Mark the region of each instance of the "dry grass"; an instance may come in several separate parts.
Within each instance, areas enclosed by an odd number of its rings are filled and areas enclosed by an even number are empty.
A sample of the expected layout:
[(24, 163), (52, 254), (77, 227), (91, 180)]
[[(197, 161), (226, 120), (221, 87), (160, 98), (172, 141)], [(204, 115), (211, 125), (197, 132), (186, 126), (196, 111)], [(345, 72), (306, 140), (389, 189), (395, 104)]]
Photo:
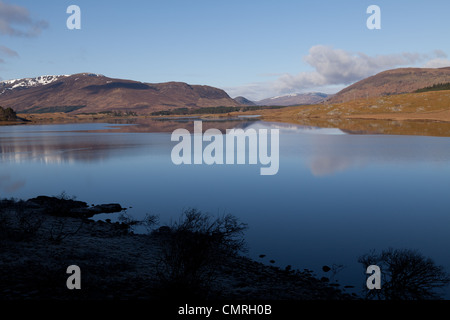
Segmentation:
[(389, 134), (407, 134), (441, 136), (450, 136), (450, 90), (432, 92), (414, 93), (355, 100), (346, 103), (299, 106), (273, 110), (264, 110), (257, 113), (262, 115), (262, 120), (282, 122), (321, 127), (332, 127), (352, 131), (359, 131)]
[(94, 114), (72, 114), (60, 112), (58, 113), (53, 113), (31, 114), (18, 114), (18, 116), (34, 123), (46, 123), (53, 122), (57, 123), (78, 122), (92, 122), (106, 120), (122, 119), (124, 117), (115, 117), (109, 114), (102, 113)]
[(363, 99), (358, 99), (344, 103), (334, 104), (326, 104), (314, 105), (303, 107), (295, 107), (276, 110), (265, 110), (264, 115), (267, 117), (274, 116), (274, 118), (320, 118), (331, 119), (329, 118), (367, 119), (400, 120), (421, 120), (444, 121), (450, 121), (450, 91), (438, 91), (436, 92), (414, 93)]
[[(257, 114), (261, 115), (262, 120), (269, 121), (291, 123), (302, 125), (341, 129), (350, 131), (386, 134), (396, 134), (438, 136), (450, 136), (450, 90), (444, 91), (405, 94), (370, 98), (363, 98), (343, 103), (288, 107), (279, 109), (271, 109), (229, 113), (222, 116), (231, 116)], [(111, 116), (107, 114), (77, 115), (61, 113), (53, 113), (51, 114), (42, 114), (18, 115), (34, 123), (92, 122), (117, 120), (123, 118)], [(159, 117), (147, 117), (139, 116), (134, 118), (140, 121)], [(217, 118), (223, 115), (202, 115), (202, 118), (211, 117)], [(143, 127), (143, 131), (147, 132), (148, 128)], [(165, 128), (166, 132), (174, 128)]]

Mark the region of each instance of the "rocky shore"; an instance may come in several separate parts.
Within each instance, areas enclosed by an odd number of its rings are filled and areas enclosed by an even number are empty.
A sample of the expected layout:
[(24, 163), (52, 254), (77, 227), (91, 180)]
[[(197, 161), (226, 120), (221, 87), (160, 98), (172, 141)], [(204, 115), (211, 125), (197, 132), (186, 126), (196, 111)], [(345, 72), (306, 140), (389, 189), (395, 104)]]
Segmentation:
[[(208, 289), (200, 294), (168, 286), (162, 282), (159, 265), (162, 253), (170, 228), (166, 226), (156, 228), (147, 234), (136, 234), (132, 232), (131, 223), (124, 222), (96, 221), (89, 218), (98, 213), (119, 212), (123, 209), (119, 204), (109, 204), (88, 207), (84, 202), (68, 199), (43, 196), (25, 201), (9, 200), (0, 200), (0, 300), (160, 300), (178, 298), (182, 299), (195, 298), (214, 300), (334, 300), (355, 299), (355, 297), (345, 293), (323, 280), (316, 278), (310, 271), (286, 270), (262, 264), (240, 255), (232, 257), (215, 269), (208, 283)], [(66, 285), (69, 275), (66, 268), (71, 265), (78, 265), (81, 271), (81, 290), (69, 290)]]

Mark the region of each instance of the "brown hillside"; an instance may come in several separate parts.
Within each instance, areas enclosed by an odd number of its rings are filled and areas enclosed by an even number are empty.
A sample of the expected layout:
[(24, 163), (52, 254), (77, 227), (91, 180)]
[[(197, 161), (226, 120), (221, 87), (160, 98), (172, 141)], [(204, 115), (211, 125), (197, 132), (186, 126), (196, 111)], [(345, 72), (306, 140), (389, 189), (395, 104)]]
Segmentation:
[(257, 111), (265, 118), (274, 121), (289, 122), (290, 118), (296, 121), (300, 119), (362, 119), (385, 120), (421, 120), (450, 122), (450, 90), (443, 91), (435, 91), (420, 93), (413, 93), (381, 97), (375, 97), (367, 99), (359, 99), (345, 103), (330, 104), (326, 103), (318, 105), (289, 107), (276, 110), (267, 110)]
[(406, 93), (411, 93), (419, 89), (441, 83), (446, 83), (450, 82), (450, 67), (433, 69), (429, 68), (403, 68), (385, 71), (373, 76), (360, 81), (346, 88), (339, 92), (328, 101), (332, 103), (348, 102), (360, 98), (365, 98), (376, 97)]
[(329, 104), (325, 103), (319, 105), (290, 107), (274, 110), (264, 110), (258, 111), (263, 120), (298, 124), (308, 126), (334, 128), (356, 132), (437, 136), (450, 137), (450, 90), (412, 93), (389, 96), (357, 99), (346, 103)]
[(0, 105), (13, 108), (16, 112), (61, 112), (82, 113), (94, 113), (112, 111), (132, 111), (141, 114), (148, 114), (152, 112), (184, 107), (191, 108), (227, 106), (238, 106), (237, 102), (232, 99), (223, 90), (207, 86), (194, 85), (178, 82), (159, 83), (153, 84), (127, 80), (110, 78), (103, 76), (83, 73), (59, 78), (55, 81), (45, 85), (19, 86), (15, 83), (6, 83), (0, 84)]

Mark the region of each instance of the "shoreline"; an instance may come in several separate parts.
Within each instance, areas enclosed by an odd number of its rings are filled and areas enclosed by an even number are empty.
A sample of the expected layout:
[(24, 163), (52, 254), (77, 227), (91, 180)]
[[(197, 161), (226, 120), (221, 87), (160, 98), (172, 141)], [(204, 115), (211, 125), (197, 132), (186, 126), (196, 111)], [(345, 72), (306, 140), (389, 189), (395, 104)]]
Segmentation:
[[(443, 137), (450, 137), (450, 111), (443, 110), (423, 111), (419, 113), (397, 112), (380, 112), (384, 110), (373, 110), (369, 113), (361, 113), (365, 105), (371, 102), (363, 101), (352, 102), (358, 107), (350, 113), (346, 104), (328, 105), (315, 105), (295, 106), (272, 109), (238, 112), (233, 112), (221, 114), (202, 114), (154, 116), (145, 115), (135, 116), (112, 116), (107, 114), (85, 115), (75, 115), (62, 113), (46, 114), (18, 114), (26, 121), (16, 122), (0, 122), (0, 126), (5, 125), (34, 125), (91, 123), (134, 124), (136, 128), (132, 132), (159, 132), (157, 128), (148, 129), (148, 121), (167, 120), (185, 118), (201, 118), (221, 121), (229, 119), (233, 120), (237, 119), (244, 120), (248, 117), (257, 117), (257, 121), (275, 122), (322, 128), (337, 128), (347, 133), (366, 134), (405, 135)], [(173, 131), (173, 126), (161, 127), (162, 132)]]
[[(23, 201), (0, 200), (0, 226), (2, 230), (0, 238), (0, 300), (110, 300), (114, 299), (127, 300), (159, 300), (177, 296), (181, 299), (195, 296), (195, 292), (187, 292), (179, 297), (180, 291), (161, 283), (158, 274), (158, 263), (161, 251), (167, 239), (167, 226), (160, 227), (147, 234), (134, 234), (127, 223), (85, 219), (85, 216), (49, 214), (49, 204), (55, 206), (53, 197), (41, 197), (53, 202), (42, 202), (37, 206), (35, 199)], [(214, 276), (209, 284), (208, 295), (200, 295), (201, 299), (242, 301), (253, 300), (295, 301), (310, 300), (355, 300), (357, 296), (343, 292), (334, 285), (322, 279), (318, 279), (308, 270), (285, 270), (258, 262), (239, 254), (213, 270)], [(67, 275), (66, 268), (71, 265), (77, 265), (81, 268), (82, 290), (68, 290), (66, 286)], [(39, 225), (38, 230), (29, 230), (13, 217), (28, 218), (28, 226)]]

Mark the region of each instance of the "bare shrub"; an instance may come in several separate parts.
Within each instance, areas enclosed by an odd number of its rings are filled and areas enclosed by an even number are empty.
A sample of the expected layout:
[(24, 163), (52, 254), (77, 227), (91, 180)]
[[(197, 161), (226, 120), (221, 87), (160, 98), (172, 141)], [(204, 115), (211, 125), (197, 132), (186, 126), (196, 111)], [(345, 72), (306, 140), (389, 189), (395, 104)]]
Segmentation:
[(49, 241), (55, 244), (59, 244), (66, 238), (72, 236), (76, 234), (80, 231), (84, 224), (84, 220), (81, 220), (76, 228), (65, 218), (62, 219), (58, 218), (54, 220), (49, 229)]
[(157, 274), (159, 280), (165, 289), (167, 294), (179, 296), (207, 295), (210, 289), (218, 267), (232, 257), (245, 250), (245, 243), (242, 237), (247, 225), (239, 222), (237, 218), (228, 214), (213, 220), (210, 216), (194, 209), (184, 211), (179, 221), (174, 223), (170, 227), (170, 231), (164, 241), (159, 260), (156, 266)]
[(121, 212), (119, 216), (118, 217), (118, 222), (120, 222), (125, 231), (125, 233), (128, 233), (136, 231), (136, 227), (142, 226), (146, 229), (147, 233), (151, 233), (154, 229), (154, 227), (158, 224), (159, 220), (159, 216), (150, 214), (146, 214), (146, 215), (143, 220), (138, 220), (133, 217), (126, 212)]
[(439, 299), (440, 297), (437, 291), (447, 286), (450, 281), (450, 277), (441, 266), (436, 266), (433, 260), (425, 257), (416, 251), (407, 249), (393, 249), (391, 248), (379, 254), (372, 253), (361, 256), (358, 260), (366, 269), (370, 265), (375, 265), (379, 266), (382, 272), (382, 285), (380, 290), (367, 290), (367, 297), (385, 300), (424, 300)]
[(124, 232), (127, 233), (134, 231), (134, 228), (142, 223), (141, 221), (137, 220), (127, 213), (122, 211), (118, 217), (118, 220), (124, 228)]
[(154, 229), (159, 223), (159, 217), (160, 216), (147, 213), (142, 222), (142, 224), (146, 229), (148, 233), (151, 233)]

